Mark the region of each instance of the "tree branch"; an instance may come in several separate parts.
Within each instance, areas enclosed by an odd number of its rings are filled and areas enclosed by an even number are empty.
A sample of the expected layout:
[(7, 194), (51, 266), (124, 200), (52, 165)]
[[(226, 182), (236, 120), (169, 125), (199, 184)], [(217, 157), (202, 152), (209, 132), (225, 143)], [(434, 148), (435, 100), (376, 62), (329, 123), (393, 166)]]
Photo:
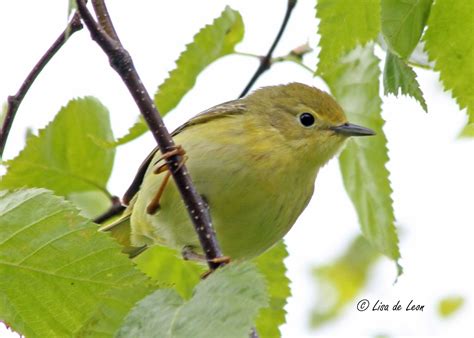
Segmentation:
[(111, 199), (112, 204), (108, 210), (95, 218), (93, 221), (94, 222), (98, 224), (100, 224), (124, 211), (126, 207), (121, 204), (120, 198), (116, 196), (112, 196)]
[[(107, 55), (112, 68), (118, 73), (129, 90), (155, 139), (161, 152), (165, 153), (177, 148), (164, 124), (151, 98), (143, 84), (133, 64), (131, 57), (119, 41), (110, 37), (103, 28), (98, 25), (87, 8), (84, 0), (76, 0), (79, 12), (92, 37)], [(189, 216), (192, 221), (211, 270), (215, 269), (224, 263), (214, 262), (216, 258), (223, 257), (213, 229), (208, 209), (202, 198), (195, 189), (185, 165), (182, 165), (184, 159), (179, 155), (174, 155), (167, 158), (167, 163), (188, 211)], [(108, 16), (110, 26), (112, 22)]]
[(243, 91), (242, 92), (239, 97), (240, 98), (246, 95), (253, 86), (259, 77), (266, 71), (271, 67), (271, 63), (272, 55), (284, 32), (292, 12), (298, 0), (288, 0), (287, 4), (287, 8), (282, 24), (278, 33), (273, 43), (265, 56), (260, 59), (260, 64), (258, 68)]
[(55, 41), (33, 68), (24, 81), (16, 94), (8, 97), (8, 106), (7, 110), (0, 133), (0, 159), (3, 155), (3, 154), (8, 136), (18, 109), (26, 94), (37, 77), (43, 69), (69, 38), (73, 34), (83, 28), (82, 24), (80, 20), (80, 16), (76, 13), (72, 18), (66, 28)]
[(96, 15), (98, 19), (99, 24), (111, 38), (117, 41), (120, 41), (119, 38), (111, 21), (109, 13), (105, 3), (103, 0), (92, 0), (92, 4)]

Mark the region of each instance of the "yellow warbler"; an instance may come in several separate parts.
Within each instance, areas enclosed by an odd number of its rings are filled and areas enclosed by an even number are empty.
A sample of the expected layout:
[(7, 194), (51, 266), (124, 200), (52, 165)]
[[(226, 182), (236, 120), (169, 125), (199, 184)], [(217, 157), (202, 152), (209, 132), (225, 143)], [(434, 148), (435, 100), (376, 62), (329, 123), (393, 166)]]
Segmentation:
[[(198, 191), (208, 203), (216, 234), (224, 254), (234, 259), (246, 259), (259, 255), (279, 241), (291, 228), (310, 200), (318, 170), (339, 151), (349, 136), (375, 135), (372, 130), (348, 123), (342, 109), (330, 95), (313, 87), (298, 83), (261, 88), (244, 98), (220, 104), (207, 110), (188, 121), (173, 133), (174, 141), (185, 149), (187, 157), (186, 165)], [(121, 218), (113, 224), (105, 226), (102, 230), (112, 230), (122, 243), (136, 248), (159, 244), (182, 250), (186, 247), (198, 253), (202, 252), (199, 242), (177, 188), (172, 179), (166, 186), (157, 205), (150, 208), (166, 174), (156, 173), (161, 155), (155, 151), (140, 188)]]

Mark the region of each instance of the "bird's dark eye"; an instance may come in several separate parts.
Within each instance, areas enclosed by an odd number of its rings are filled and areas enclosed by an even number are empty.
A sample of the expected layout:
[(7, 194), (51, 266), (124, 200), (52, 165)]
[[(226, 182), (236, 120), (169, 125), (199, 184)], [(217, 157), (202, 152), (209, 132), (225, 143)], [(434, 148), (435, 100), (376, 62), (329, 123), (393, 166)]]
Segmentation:
[(315, 118), (314, 117), (311, 113), (305, 112), (299, 115), (299, 119), (302, 125), (306, 127), (312, 126), (315, 122)]

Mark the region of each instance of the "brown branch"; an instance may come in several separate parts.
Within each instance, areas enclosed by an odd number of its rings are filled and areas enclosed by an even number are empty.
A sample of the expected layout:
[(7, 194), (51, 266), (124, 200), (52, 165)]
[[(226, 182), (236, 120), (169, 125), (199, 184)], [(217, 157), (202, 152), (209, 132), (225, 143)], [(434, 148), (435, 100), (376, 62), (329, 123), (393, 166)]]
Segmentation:
[(273, 43), (268, 51), (266, 55), (260, 58), (260, 64), (256, 71), (245, 88), (240, 95), (239, 98), (241, 98), (247, 94), (261, 75), (271, 67), (271, 63), (272, 55), (282, 36), (285, 30), (290, 17), (293, 10), (298, 0), (288, 0), (287, 4), (287, 8), (282, 24), (278, 33)]
[(103, 0), (92, 0), (92, 4), (96, 15), (97, 16), (100, 27), (102, 27), (109, 36), (116, 41), (120, 41), (119, 38), (111, 21), (109, 13), (105, 3)]
[(8, 106), (7, 110), (0, 133), (0, 158), (2, 158), (8, 136), (10, 131), (17, 111), (26, 94), (37, 77), (46, 65), (66, 42), (72, 34), (82, 29), (82, 24), (80, 20), (80, 16), (76, 13), (71, 20), (65, 29), (41, 58), (33, 68), (24, 81), (16, 94), (8, 97)]
[(121, 213), (125, 210), (126, 207), (121, 204), (120, 198), (116, 196), (112, 196), (111, 199), (112, 204), (108, 210), (100, 215), (93, 219), (93, 222), (100, 224)]
[[(131, 57), (119, 41), (108, 36), (104, 29), (98, 25), (87, 8), (84, 0), (76, 0), (79, 12), (92, 37), (106, 54), (113, 69), (118, 73), (129, 90), (155, 139), (161, 152), (166, 153), (177, 148), (164, 124), (151, 98), (143, 84), (133, 64)], [(174, 155), (167, 158), (167, 163), (182, 197), (196, 231), (202, 247), (208, 261), (209, 267), (212, 271), (224, 263), (215, 263), (214, 259), (222, 257), (222, 253), (213, 229), (208, 209), (202, 198), (195, 189), (185, 165), (181, 165), (183, 158), (179, 155)], [(109, 16), (110, 24), (112, 23)]]

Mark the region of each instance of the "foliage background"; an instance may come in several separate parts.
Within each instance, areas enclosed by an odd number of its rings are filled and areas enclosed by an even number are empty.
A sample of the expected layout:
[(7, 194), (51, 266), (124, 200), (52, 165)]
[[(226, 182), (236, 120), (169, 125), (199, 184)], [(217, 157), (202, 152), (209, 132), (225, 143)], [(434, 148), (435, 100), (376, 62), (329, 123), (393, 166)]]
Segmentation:
[[(468, 328), (473, 314), (474, 282), (471, 260), (474, 255), (472, 219), (471, 215), (474, 163), (472, 153), (473, 141), (456, 139), (466, 120), (466, 115), (442, 89), (437, 73), (416, 69), (430, 111), (427, 115), (413, 99), (384, 97), (383, 116), (387, 121), (384, 129), (389, 140), (390, 168), (395, 212), (400, 230), (400, 245), (404, 275), (393, 285), (396, 274), (393, 262), (381, 259), (371, 271), (366, 288), (357, 299), (380, 300), (393, 305), (399, 298), (403, 304), (412, 300), (425, 306), (424, 313), (359, 313), (352, 304), (345, 308), (339, 320), (312, 331), (308, 328), (311, 310), (318, 295), (311, 272), (312, 267), (326, 264), (340, 256), (359, 231), (356, 215), (342, 185), (337, 161), (333, 161), (320, 172), (314, 198), (286, 239), (291, 254), (287, 261), (293, 296), (289, 301), (287, 323), (283, 328), (283, 336), (326, 335), (356, 333), (361, 335), (462, 334)], [(286, 1), (219, 1), (210, 3), (181, 0), (163, 6), (153, 0), (134, 3), (110, 1), (109, 6), (119, 35), (132, 55), (145, 84), (152, 92), (174, 66), (174, 61), (196, 32), (219, 15), (226, 3), (240, 11), (245, 21), (246, 31), (244, 40), (236, 49), (263, 55), (271, 42), (285, 10)], [(5, 155), (6, 159), (14, 157), (23, 146), (26, 128), (38, 129), (46, 125), (57, 111), (73, 96), (95, 95), (110, 111), (115, 136), (124, 134), (137, 117), (137, 108), (116, 75), (109, 67), (104, 56), (85, 31), (75, 35), (46, 68), (26, 97), (13, 128)], [(2, 47), (0, 67), (0, 98), (15, 92), (27, 72), (66, 23), (66, 1), (56, 0), (42, 5), (38, 2), (19, 1), (2, 4), (0, 11), (0, 40)], [(201, 74), (195, 88), (166, 120), (171, 130), (196, 113), (214, 104), (235, 98), (243, 88), (257, 65), (256, 59), (239, 56), (230, 56), (215, 63)], [(317, 22), (314, 16), (314, 1), (300, 0), (275, 55), (282, 55), (309, 39), (311, 46), (317, 45)], [(117, 150), (114, 172), (108, 189), (120, 195), (127, 186), (139, 163), (154, 143), (150, 136), (146, 136)], [(258, 81), (257, 86), (297, 81), (326, 88), (324, 83), (297, 65), (286, 63), (276, 65)], [(440, 299), (453, 294), (462, 296), (467, 300), (458, 314), (448, 319), (441, 319), (437, 313), (437, 304)], [(307, 65), (315, 68), (317, 51), (305, 58)], [(379, 58), (385, 54), (377, 51)]]

